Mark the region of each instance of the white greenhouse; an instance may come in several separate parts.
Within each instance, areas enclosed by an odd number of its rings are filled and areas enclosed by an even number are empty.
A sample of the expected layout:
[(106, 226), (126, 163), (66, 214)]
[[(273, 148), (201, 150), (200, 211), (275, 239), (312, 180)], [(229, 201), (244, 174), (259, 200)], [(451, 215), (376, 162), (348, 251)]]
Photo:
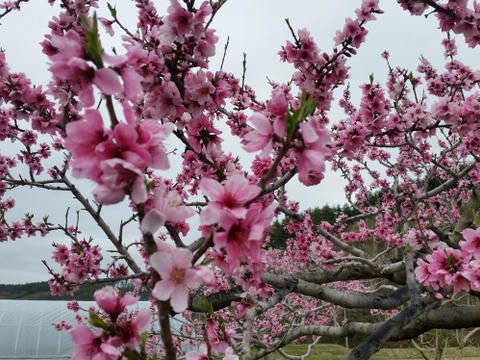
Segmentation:
[[(0, 359), (70, 359), (74, 345), (71, 341), (70, 335), (65, 331), (58, 331), (54, 328), (54, 324), (59, 322), (63, 319), (70, 323), (75, 323), (74, 317), (75, 313), (67, 308), (67, 301), (12, 300), (0, 300)], [(86, 302), (81, 305), (87, 307), (95, 302)]]
[[(34, 359), (39, 360), (70, 359), (75, 345), (71, 341), (71, 335), (65, 330), (57, 331), (53, 325), (63, 320), (70, 324), (76, 324), (75, 312), (67, 309), (67, 301), (31, 300), (0, 300), (0, 359)], [(79, 301), (80, 306), (85, 309), (97, 304), (93, 301)], [(149, 307), (150, 303), (143, 300), (130, 308), (140, 308)], [(175, 329), (178, 325), (174, 319), (173, 324)]]

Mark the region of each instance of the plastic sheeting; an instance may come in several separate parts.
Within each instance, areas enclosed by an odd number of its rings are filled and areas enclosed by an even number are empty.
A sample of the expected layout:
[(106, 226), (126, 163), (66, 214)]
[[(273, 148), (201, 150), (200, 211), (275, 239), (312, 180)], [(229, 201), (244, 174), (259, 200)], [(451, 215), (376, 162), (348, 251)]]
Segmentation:
[(54, 328), (54, 324), (59, 322), (64, 319), (69, 323), (75, 323), (74, 317), (75, 313), (67, 308), (67, 301), (38, 301), (16, 300), (0, 300), (0, 359), (69, 359), (75, 345), (71, 341), (70, 335), (65, 331), (58, 331)]
[[(53, 325), (64, 319), (68, 324), (76, 324), (75, 313), (67, 308), (67, 301), (15, 300), (0, 300), (0, 359), (34, 359), (39, 360), (70, 359), (73, 350), (76, 345), (72, 343), (70, 334), (64, 330), (58, 332)], [(128, 309), (149, 307), (150, 303), (146, 300), (129, 307)], [(97, 304), (93, 301), (79, 301), (80, 306), (85, 309)], [(172, 327), (178, 329), (179, 324), (176, 320), (172, 320)]]

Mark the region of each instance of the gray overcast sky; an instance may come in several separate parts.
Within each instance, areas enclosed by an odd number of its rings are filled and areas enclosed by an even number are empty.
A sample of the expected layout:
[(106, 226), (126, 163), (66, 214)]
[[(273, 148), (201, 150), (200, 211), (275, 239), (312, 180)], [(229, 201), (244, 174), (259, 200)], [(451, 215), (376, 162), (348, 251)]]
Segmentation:
[[(320, 48), (328, 53), (332, 50), (335, 31), (342, 28), (346, 17), (354, 17), (354, 10), (362, 1), (300, 0), (229, 0), (213, 23), (219, 38), (216, 56), (211, 65), (211, 71), (216, 70), (219, 66), (227, 36), (231, 38), (223, 70), (241, 76), (243, 53), (247, 54), (247, 83), (254, 88), (261, 99), (267, 99), (270, 93), (267, 78), (280, 82), (288, 81), (292, 71), (292, 66), (280, 62), (277, 53), (291, 36), (284, 19), (288, 17), (294, 29), (307, 28), (312, 34)], [(358, 85), (368, 81), (369, 74), (374, 73), (377, 80), (386, 80), (387, 68), (380, 55), (385, 49), (390, 52), (392, 65), (403, 66), (415, 70), (420, 56), (424, 55), (437, 67), (443, 67), (443, 50), (440, 44), (442, 36), (437, 29), (438, 24), (434, 18), (411, 17), (392, 1), (382, 0), (379, 6), (386, 11), (375, 21), (367, 24), (369, 35), (356, 56), (349, 60), (348, 65), (352, 67), (350, 80), (354, 98), (358, 104)], [(45, 58), (38, 44), (48, 30), (47, 24), (56, 9), (49, 6), (46, 0), (36, 0), (22, 5), (22, 10), (8, 15), (3, 19), (0, 28), (0, 46), (5, 49), (8, 63), (14, 72), (25, 72), (36, 85), (47, 84), (49, 77)], [(2, 259), (0, 266), (0, 283), (21, 283), (45, 280), (49, 277), (40, 260), (45, 259), (50, 260), (53, 241), (61, 242), (66, 240), (59, 234), (44, 238), (37, 237), (0, 244)], [(70, 203), (73, 211), (79, 208), (72, 199), (42, 192), (24, 189), (16, 193), (17, 203), (16, 214), (21, 215), (36, 209), (37, 219), (48, 213), (53, 223), (64, 223), (65, 204)], [(326, 204), (344, 204), (343, 189), (345, 182), (338, 175), (328, 173), (325, 180), (318, 186), (306, 189), (292, 184), (287, 188), (291, 197), (300, 200), (302, 209)], [(136, 22), (135, 9), (128, 1), (117, 1), (118, 16), (132, 30)], [(467, 49), (460, 37), (456, 42), (460, 47), (461, 58), (471, 65), (479, 56), (478, 50)], [(116, 230), (118, 226), (118, 214), (122, 214), (121, 205), (107, 209)], [(167, 0), (154, 1), (160, 13), (170, 4)], [(342, 112), (334, 111), (329, 117), (334, 122), (344, 118)], [(112, 44), (121, 52), (120, 42), (109, 44), (104, 37), (103, 42), (106, 51)], [(96, 230), (88, 228), (86, 236), (97, 235)], [(103, 8), (98, 10), (98, 16), (106, 16)], [(237, 151), (238, 146), (232, 145), (232, 151)], [(2, 144), (3, 152), (8, 144)], [(101, 242), (102, 247), (110, 248)]]

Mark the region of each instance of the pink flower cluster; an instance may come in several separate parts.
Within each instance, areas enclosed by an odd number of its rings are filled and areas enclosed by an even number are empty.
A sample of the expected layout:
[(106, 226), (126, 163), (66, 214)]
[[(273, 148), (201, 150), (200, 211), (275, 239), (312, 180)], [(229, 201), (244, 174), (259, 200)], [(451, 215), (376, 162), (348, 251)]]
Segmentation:
[(216, 319), (212, 317), (206, 320), (205, 325), (206, 337), (208, 340), (208, 344), (213, 352), (219, 355), (223, 353), (227, 353), (230, 347), (235, 344), (234, 339), (233, 339), (236, 334), (235, 330), (231, 329), (225, 328), (225, 324), (223, 324)]
[(59, 129), (56, 126), (59, 121), (59, 115), (55, 110), (54, 103), (47, 98), (47, 93), (42, 86), (38, 86), (34, 87), (29, 79), (22, 73), (10, 73), (10, 70), (6, 63), (6, 57), (4, 52), (0, 52), (0, 105), (9, 105), (9, 107), (3, 107), (0, 111), (0, 140), (4, 141), (7, 137), (13, 141), (21, 136), (21, 132), (19, 128), (13, 125), (14, 121), (21, 120), (26, 120), (31, 122), (32, 129), (41, 133), (55, 135)]
[[(26, 216), (19, 221), (13, 221), (9, 223), (3, 219), (0, 223), (0, 242), (20, 239), (23, 235), (27, 235), (29, 237), (38, 235), (38, 234), (44, 237), (48, 234), (49, 229), (52, 225), (52, 223), (48, 222), (48, 218), (44, 218), (42, 222), (33, 223), (32, 220), (34, 216), (30, 214), (26, 214)], [(4, 213), (15, 207), (15, 202), (13, 198), (8, 198), (0, 202), (0, 210)]]
[(475, 230), (471, 229), (465, 229), (462, 233), (465, 240), (460, 242), (461, 250), (446, 248), (447, 249), (438, 248), (430, 255), (426, 255), (426, 262), (422, 259), (418, 259), (418, 266), (415, 270), (416, 279), (426, 286), (431, 286), (433, 289), (438, 290), (447, 286), (453, 285), (454, 292), (464, 291), (468, 292), (471, 290), (476, 291), (480, 291), (480, 227)]
[[(456, 34), (463, 34), (466, 42), (472, 48), (480, 44), (480, 6), (477, 2), (473, 2), (473, 6), (467, 1), (446, 0), (441, 2), (436, 0), (433, 3), (446, 11), (435, 11), (435, 14), (439, 21), (439, 27), (443, 32), (451, 31)], [(412, 15), (421, 15), (432, 5), (425, 1), (421, 0), (400, 0), (399, 2), (404, 9), (409, 11)]]
[(95, 321), (92, 320), (92, 325), (100, 328), (92, 332), (90, 327), (82, 323), (77, 324), (69, 331), (72, 337), (72, 341), (78, 346), (73, 350), (72, 360), (94, 359), (92, 360), (114, 360), (122, 358), (123, 352), (122, 348), (133, 350), (140, 345), (140, 335), (147, 330), (152, 321), (152, 317), (150, 313), (150, 309), (144, 309), (130, 313), (126, 309), (127, 306), (135, 304), (139, 299), (129, 294), (121, 295), (118, 289), (108, 286), (94, 292), (94, 298), (98, 305), (107, 315), (102, 318), (95, 314)]
[(292, 63), (298, 71), (294, 75), (292, 79), (295, 84), (309, 94), (313, 94), (313, 101), (317, 102), (320, 110), (329, 110), (333, 99), (333, 95), (332, 91), (339, 83), (343, 84), (347, 76), (348, 67), (345, 65), (347, 58), (356, 53), (356, 48), (359, 48), (364, 41), (367, 31), (364, 26), (365, 22), (375, 19), (374, 14), (381, 14), (382, 10), (378, 6), (378, 0), (362, 1), (361, 8), (357, 10), (355, 19), (347, 18), (343, 31), (337, 31), (334, 41), (336, 45), (341, 47), (341, 49), (334, 49), (333, 54), (321, 53), (307, 30), (303, 29), (298, 31), (298, 37), (295, 38), (295, 43), (288, 42), (279, 54), (282, 61)]
[(264, 113), (255, 113), (247, 119), (255, 127), (247, 133), (242, 141), (245, 150), (251, 152), (261, 150), (260, 157), (265, 158), (281, 146), (291, 147), (290, 156), (295, 157), (300, 182), (307, 186), (316, 185), (323, 179), (325, 168), (325, 161), (331, 158), (333, 151), (331, 144), (330, 132), (326, 129), (321, 117), (311, 115), (308, 120), (300, 119), (299, 125), (295, 124), (295, 128), (291, 135), (287, 134), (287, 118), (293, 116), (289, 110), (289, 102), (294, 102), (289, 92), (289, 87), (278, 86), (272, 91), (272, 95)]
[[(90, 278), (97, 278), (100, 274), (100, 263), (102, 259), (101, 249), (97, 246), (93, 246), (84, 239), (78, 243), (73, 243), (70, 248), (62, 244), (54, 244), (55, 248), (52, 258), (63, 267), (61, 274), (51, 273), (55, 277), (49, 281), (50, 288), (52, 295), (63, 295), (69, 293)], [(72, 286), (68, 283), (76, 283)]]
[(162, 143), (175, 127), (171, 123), (160, 124), (153, 120), (143, 121), (136, 125), (132, 112), (125, 108), (127, 123), (120, 123), (112, 130), (105, 127), (100, 112), (96, 110), (86, 110), (84, 119), (67, 124), (67, 136), (64, 147), (72, 153), (72, 167), (75, 176), (92, 179), (99, 184), (94, 191), (95, 200), (103, 204), (113, 204), (122, 200), (127, 192), (134, 203), (144, 203), (147, 199), (147, 191), (143, 173), (147, 167), (165, 170), (169, 168), (169, 164), (165, 147)]
[(232, 270), (238, 268), (241, 262), (247, 259), (254, 261), (260, 259), (260, 246), (264, 239), (264, 231), (270, 224), (277, 206), (277, 202), (271, 202), (268, 206), (258, 202), (251, 203), (260, 194), (261, 190), (258, 186), (250, 184), (246, 178), (241, 175), (233, 174), (222, 184), (212, 179), (204, 178), (200, 184), (200, 188), (210, 201), (199, 217), (202, 225), (210, 225), (219, 224), (213, 235), (214, 242), (217, 248), (226, 250), (228, 262)]
[(95, 84), (104, 94), (111, 95), (121, 90), (122, 86), (115, 71), (109, 68), (101, 68), (95, 69), (88, 61), (88, 55), (85, 49), (84, 40), (76, 31), (70, 30), (62, 36), (56, 35), (51, 35), (50, 40), (49, 47), (45, 46), (44, 50), (47, 54), (52, 62), (52, 64), (49, 69), (57, 78), (67, 82), (78, 95), (83, 104), (87, 107), (93, 106), (95, 101), (92, 84)]

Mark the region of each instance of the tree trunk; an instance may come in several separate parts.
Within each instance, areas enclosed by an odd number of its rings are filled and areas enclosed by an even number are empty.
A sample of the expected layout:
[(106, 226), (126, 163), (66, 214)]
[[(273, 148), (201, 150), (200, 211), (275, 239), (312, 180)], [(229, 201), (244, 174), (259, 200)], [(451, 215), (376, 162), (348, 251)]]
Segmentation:
[(446, 344), (447, 340), (446, 331), (442, 329), (437, 329), (436, 332), (436, 347), (435, 360), (442, 360), (446, 348)]

